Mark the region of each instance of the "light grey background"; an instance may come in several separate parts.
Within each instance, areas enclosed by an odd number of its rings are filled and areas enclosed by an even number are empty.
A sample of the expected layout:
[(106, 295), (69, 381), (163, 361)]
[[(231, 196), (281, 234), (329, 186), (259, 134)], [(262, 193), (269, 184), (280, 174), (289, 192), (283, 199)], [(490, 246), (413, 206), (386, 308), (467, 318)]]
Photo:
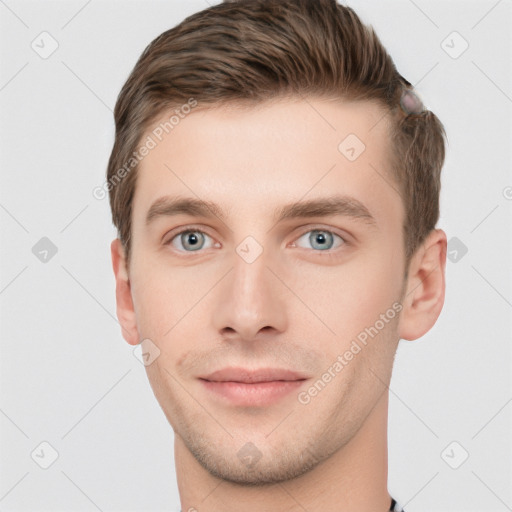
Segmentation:
[[(0, 220), (2, 229), (0, 291), (1, 320), (0, 471), (0, 511), (164, 511), (180, 510), (173, 460), (173, 433), (149, 387), (144, 368), (122, 337), (115, 313), (114, 281), (108, 244), (117, 235), (111, 224), (108, 199), (96, 200), (91, 191), (102, 183), (113, 140), (113, 107), (118, 93), (141, 52), (151, 40), (192, 13), (208, 6), (205, 0), (168, 1), (140, 0), (26, 1), (0, 0), (1, 64), (0, 68), (1, 144)], [(348, 4), (375, 27), (402, 74), (417, 87), (426, 105), (445, 123), (449, 142), (443, 180), (440, 227), (447, 231), (452, 260), (447, 262), (447, 291), (444, 309), (435, 327), (419, 341), (400, 343), (390, 388), (389, 454), (389, 491), (411, 512), (512, 510), (511, 284), (511, 218), (512, 198), (511, 145), (512, 80), (511, 71), (511, 1), (352, 0)], [(56, 254), (43, 263), (31, 250), (45, 236), (58, 248)], [(42, 59), (30, 44), (49, 50), (51, 41), (39, 35), (46, 30), (60, 45), (51, 56)], [(58, 452), (58, 459), (45, 470), (39, 465), (51, 462), (52, 448)], [(451, 468), (461, 463), (466, 450), (470, 457), (456, 469)]]

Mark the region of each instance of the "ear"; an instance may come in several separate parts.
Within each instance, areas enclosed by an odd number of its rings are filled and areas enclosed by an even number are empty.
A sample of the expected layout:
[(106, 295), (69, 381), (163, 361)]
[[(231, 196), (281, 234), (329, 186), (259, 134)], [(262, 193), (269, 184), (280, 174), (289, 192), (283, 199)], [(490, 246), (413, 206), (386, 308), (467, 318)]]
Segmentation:
[(445, 274), (447, 239), (445, 232), (439, 229), (433, 229), (411, 259), (406, 286), (405, 294), (402, 300), (403, 307), (399, 327), (399, 337), (406, 340), (414, 340), (424, 335), (433, 327), (443, 307), (445, 294)]
[(135, 345), (139, 344), (139, 337), (136, 322), (136, 318), (131, 293), (131, 289), (123, 246), (120, 240), (117, 238), (111, 242), (111, 253), (113, 269), (115, 275), (116, 285), (116, 300), (117, 306), (116, 310), (117, 316), (121, 326), (123, 338), (130, 344)]

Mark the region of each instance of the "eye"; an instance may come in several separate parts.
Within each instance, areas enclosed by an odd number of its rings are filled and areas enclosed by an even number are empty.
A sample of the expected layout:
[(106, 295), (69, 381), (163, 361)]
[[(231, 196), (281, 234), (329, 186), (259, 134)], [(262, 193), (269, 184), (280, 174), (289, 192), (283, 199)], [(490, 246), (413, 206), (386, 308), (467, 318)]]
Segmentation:
[[(179, 252), (197, 252), (202, 249), (206, 249), (214, 247), (220, 247), (220, 244), (214, 242), (212, 238), (206, 233), (198, 229), (194, 229), (189, 227), (173, 235), (164, 245), (171, 245)], [(347, 243), (341, 236), (336, 234), (331, 231), (323, 229), (313, 229), (304, 234), (291, 244), (292, 247), (304, 247), (299, 243), (305, 240), (318, 252), (326, 252), (337, 248)], [(337, 245), (335, 245), (336, 239), (338, 239)]]
[(181, 252), (194, 252), (205, 248), (209, 248), (216, 244), (213, 243), (205, 245), (205, 240), (209, 240), (212, 241), (211, 237), (202, 231), (195, 229), (186, 229), (176, 234), (163, 245), (171, 245)]
[[(337, 248), (346, 243), (344, 239), (340, 236), (330, 231), (322, 229), (314, 229), (306, 233), (297, 239), (297, 243), (304, 239), (313, 246), (314, 249), (321, 251), (326, 251)], [(334, 246), (335, 238), (339, 239), (341, 241), (338, 245)], [(296, 241), (291, 245), (296, 247)]]

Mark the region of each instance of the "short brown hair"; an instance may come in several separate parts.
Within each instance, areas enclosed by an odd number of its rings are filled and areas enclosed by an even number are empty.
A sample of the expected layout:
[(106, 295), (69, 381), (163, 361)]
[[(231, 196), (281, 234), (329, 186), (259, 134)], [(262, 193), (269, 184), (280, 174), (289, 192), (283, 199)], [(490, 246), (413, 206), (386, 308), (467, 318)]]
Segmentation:
[[(187, 104), (192, 98), (203, 106), (215, 106), (232, 102), (257, 102), (289, 96), (319, 96), (349, 100), (367, 100), (377, 102), (384, 110), (390, 126), (390, 163), (405, 209), (404, 238), (407, 267), (413, 253), (437, 223), (439, 216), (440, 175), (445, 155), (445, 131), (439, 119), (429, 109), (418, 113), (407, 113), (399, 106), (402, 92), (413, 87), (398, 72), (392, 60), (371, 26), (364, 25), (353, 10), (332, 0), (235, 0), (216, 5), (190, 16), (177, 26), (161, 34), (146, 47), (119, 94), (114, 113), (116, 130), (114, 146), (108, 163), (107, 180), (113, 221), (129, 262), (131, 243), (132, 207), (138, 167), (132, 156), (152, 122), (171, 109)], [(133, 164), (127, 173), (126, 163), (132, 159)], [(125, 172), (119, 180), (119, 171), (124, 167)]]

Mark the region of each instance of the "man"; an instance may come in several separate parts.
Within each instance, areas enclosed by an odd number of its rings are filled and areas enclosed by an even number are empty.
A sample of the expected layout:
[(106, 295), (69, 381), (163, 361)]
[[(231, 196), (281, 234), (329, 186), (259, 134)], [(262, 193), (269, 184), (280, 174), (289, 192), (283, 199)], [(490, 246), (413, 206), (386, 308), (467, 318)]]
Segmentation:
[(291, 511), (382, 512), (402, 509), (387, 491), (387, 430), (388, 388), (398, 339), (416, 340), (432, 328), (444, 304), (446, 236), (436, 225), (439, 215), (440, 174), (444, 159), (444, 129), (437, 117), (423, 106), (409, 83), (400, 75), (373, 30), (363, 25), (354, 11), (331, 0), (242, 0), (209, 7), (156, 38), (144, 51), (123, 88), (115, 107), (116, 137), (107, 172), (113, 220), (120, 236), (110, 246), (116, 281), (117, 314), (127, 343), (143, 345), (151, 388), (175, 433), (175, 460), (182, 511)]

